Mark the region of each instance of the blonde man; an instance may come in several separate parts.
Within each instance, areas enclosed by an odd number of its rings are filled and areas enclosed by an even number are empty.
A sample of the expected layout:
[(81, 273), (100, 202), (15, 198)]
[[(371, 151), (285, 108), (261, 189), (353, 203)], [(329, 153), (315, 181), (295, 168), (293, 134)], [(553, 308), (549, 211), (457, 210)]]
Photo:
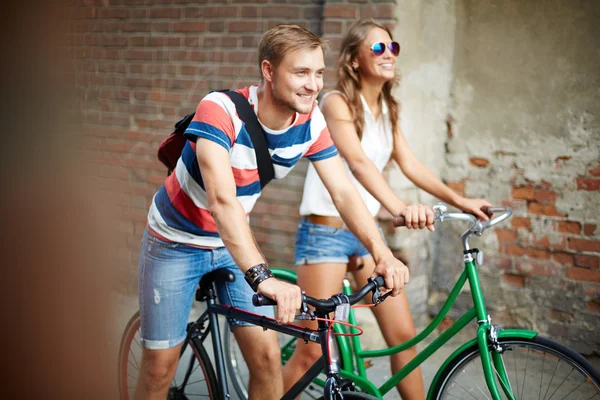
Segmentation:
[[(251, 311), (253, 289), (279, 302), (277, 321), (283, 324), (291, 322), (301, 304), (301, 292), (299, 288), (273, 278), (268, 272), (265, 260), (252, 236), (247, 217), (261, 193), (256, 157), (248, 134), (230, 98), (223, 93), (213, 92), (206, 96), (199, 104), (193, 121), (185, 132), (189, 140), (173, 173), (154, 197), (142, 246), (139, 267), (139, 291), (143, 353), (140, 378), (134, 399), (139, 400), (164, 399), (175, 371), (195, 288), (203, 275), (217, 268), (230, 268), (236, 275), (236, 281), (218, 287), (220, 302)], [(408, 279), (408, 269), (386, 247), (370, 214), (348, 178), (315, 99), (323, 86), (324, 41), (303, 28), (293, 25), (279, 25), (266, 32), (259, 43), (260, 82), (256, 85), (236, 90), (248, 99), (264, 129), (276, 179), (283, 179), (303, 155), (310, 160), (330, 192), (342, 216), (376, 260), (375, 274), (384, 276), (387, 286), (397, 296)], [(277, 399), (283, 394), (279, 347), (274, 332), (233, 321), (233, 332), (249, 367), (250, 375), (249, 395), (251, 399)], [(244, 273), (263, 271), (250, 288), (244, 278)]]

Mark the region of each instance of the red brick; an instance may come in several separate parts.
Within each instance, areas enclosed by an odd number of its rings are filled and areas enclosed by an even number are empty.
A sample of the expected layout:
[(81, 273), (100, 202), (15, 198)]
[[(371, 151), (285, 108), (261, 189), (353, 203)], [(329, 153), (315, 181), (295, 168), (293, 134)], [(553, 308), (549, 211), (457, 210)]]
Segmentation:
[(533, 200), (535, 197), (535, 193), (534, 188), (528, 187), (519, 187), (517, 188), (513, 188), (512, 191), (512, 198), (517, 199), (529, 200)]
[(505, 229), (496, 229), (494, 230), (499, 240), (499, 241), (507, 243), (512, 243), (516, 242), (518, 236), (516, 231)]
[(583, 228), (584, 232), (585, 235), (590, 236), (594, 234), (596, 229), (596, 225), (594, 224), (585, 224)]
[(150, 18), (155, 19), (172, 19), (179, 18), (181, 14), (181, 9), (179, 8), (155, 8), (150, 10)]
[(560, 264), (567, 265), (573, 265), (574, 263), (574, 256), (572, 253), (562, 252), (553, 252), (551, 255), (552, 260)]
[(566, 271), (566, 277), (569, 279), (581, 281), (600, 283), (600, 271), (596, 271), (582, 268), (574, 267), (569, 267)]
[(244, 32), (248, 33), (257, 32), (263, 28), (261, 22), (253, 21), (233, 21), (228, 23), (228, 32), (233, 33), (239, 33)]
[(485, 159), (486, 158), (475, 157), (471, 157), (469, 160), (469, 161), (471, 165), (479, 168), (483, 168), (487, 166), (489, 164), (489, 160)]
[(173, 32), (181, 32), (185, 33), (187, 32), (191, 33), (196, 32), (205, 32), (207, 27), (206, 22), (202, 21), (196, 21), (192, 22), (186, 21), (179, 22), (174, 22), (172, 25)]
[(546, 247), (554, 249), (565, 249), (567, 246), (567, 241), (565, 237), (560, 237), (558, 241), (556, 239), (552, 239), (548, 236), (542, 236), (544, 237), (534, 239), (532, 245), (540, 247)]
[(593, 269), (598, 269), (600, 265), (600, 261), (599, 263), (600, 258), (592, 255), (575, 254), (574, 259), (574, 264), (578, 266)]
[(129, 18), (129, 10), (126, 8), (100, 8), (98, 12), (98, 18), (115, 19), (125, 19)]
[(549, 320), (564, 323), (568, 323), (572, 322), (573, 318), (573, 313), (571, 313), (554, 309), (549, 309), (546, 315), (546, 316)]
[(356, 13), (357, 7), (353, 5), (333, 4), (326, 4), (324, 8), (324, 12), (323, 16), (326, 18), (332, 17), (333, 18), (343, 18), (356, 19), (357, 17)]
[(573, 238), (569, 238), (569, 249), (577, 251), (600, 252), (600, 241), (596, 240), (592, 240)]
[(522, 275), (510, 274), (505, 273), (502, 277), (502, 281), (507, 284), (512, 286), (523, 287), (525, 286), (525, 276)]
[(513, 227), (518, 229), (519, 228), (530, 229), (531, 227), (531, 222), (529, 218), (525, 217), (513, 217), (512, 220), (512, 225)]
[(577, 185), (577, 190), (596, 191), (600, 189), (600, 179), (584, 178), (578, 178), (576, 179)]
[(560, 221), (558, 224), (558, 231), (563, 233), (580, 234), (581, 229), (581, 225), (579, 222), (567, 221)]
[(122, 28), (123, 32), (151, 32), (152, 30), (152, 24), (148, 22), (125, 22)]
[(600, 314), (600, 299), (594, 299), (586, 303), (586, 310), (591, 313)]
[(542, 189), (536, 189), (534, 195), (535, 202), (536, 201), (542, 203), (547, 203), (554, 204), (555, 201), (558, 196), (554, 191)]
[(396, 4), (368, 4), (360, 6), (360, 19), (371, 18), (378, 19), (389, 18), (395, 14)]
[(594, 176), (600, 176), (600, 163), (598, 166), (591, 170), (589, 170), (589, 173)]
[(270, 6), (262, 8), (262, 18), (294, 18), (296, 19), (300, 17), (300, 8), (295, 6)]
[(564, 217), (564, 215), (559, 213), (553, 205), (547, 205), (536, 203), (530, 203), (527, 208), (528, 212), (532, 214), (551, 216), (558, 217)]
[(203, 18), (222, 18), (231, 17), (235, 18), (238, 17), (239, 11), (239, 6), (218, 6), (214, 7), (204, 7), (203, 12)]
[(464, 195), (465, 191), (465, 182), (463, 181), (461, 182), (447, 182), (447, 186), (449, 187), (457, 193), (461, 195)]
[(528, 247), (524, 247), (512, 244), (503, 244), (504, 252), (507, 254), (518, 256), (526, 256), (537, 259), (549, 259), (550, 255), (549, 251), (545, 249), (540, 249)]
[(324, 26), (324, 33), (325, 35), (334, 34), (341, 34), (343, 30), (342, 25), (342, 23), (338, 21), (328, 21)]
[(546, 262), (542, 262), (531, 260), (517, 260), (515, 263), (516, 270), (525, 275), (532, 276), (540, 276), (544, 277), (557, 276), (562, 276), (563, 266), (561, 265), (557, 265), (550, 263)]

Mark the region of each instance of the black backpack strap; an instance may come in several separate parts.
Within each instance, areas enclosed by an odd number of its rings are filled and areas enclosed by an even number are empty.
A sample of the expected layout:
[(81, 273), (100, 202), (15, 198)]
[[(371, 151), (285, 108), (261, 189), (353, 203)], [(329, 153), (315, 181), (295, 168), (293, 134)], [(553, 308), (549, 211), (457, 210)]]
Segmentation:
[(274, 177), (274, 170), (267, 143), (265, 133), (252, 107), (246, 98), (241, 94), (235, 91), (224, 91), (232, 100), (236, 107), (238, 115), (245, 124), (247, 130), (250, 135), (256, 155), (261, 188), (264, 188)]

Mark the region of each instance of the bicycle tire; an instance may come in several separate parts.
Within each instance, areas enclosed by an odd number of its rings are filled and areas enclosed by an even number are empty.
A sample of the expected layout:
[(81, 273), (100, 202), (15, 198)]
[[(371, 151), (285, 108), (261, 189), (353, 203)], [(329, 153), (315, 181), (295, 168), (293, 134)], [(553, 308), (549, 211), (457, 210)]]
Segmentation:
[[(180, 358), (175, 377), (169, 389), (169, 398), (188, 398), (180, 396), (206, 396), (210, 399), (215, 400), (220, 399), (218, 383), (211, 361), (204, 347), (198, 338), (192, 338), (183, 354)], [(120, 400), (129, 400), (133, 398), (133, 392), (138, 379), (142, 347), (139, 339), (140, 315), (138, 310), (128, 322), (122, 337), (119, 352), (118, 377)], [(189, 371), (186, 387), (176, 382), (182, 382)]]
[[(248, 377), (247, 368), (233, 334), (227, 322), (225, 322), (224, 333), (224, 339), (225, 361), (228, 374), (235, 391), (241, 399), (248, 399), (248, 394), (247, 390), (248, 384)], [(297, 339), (291, 336), (280, 333), (278, 333), (278, 341), (282, 350), (282, 365), (284, 365), (295, 350), (295, 343)], [(302, 392), (306, 395), (301, 398), (319, 399), (323, 392), (323, 388), (315, 383), (312, 383)], [(278, 279), (294, 284), (296, 283), (278, 276)]]
[[(533, 399), (537, 400), (554, 398), (573, 399), (600, 399), (600, 373), (581, 355), (561, 344), (546, 338), (537, 336), (530, 339), (514, 337), (504, 337), (497, 340), (502, 348), (502, 358), (510, 384), (517, 399)], [(438, 400), (459, 398), (478, 399), (487, 399), (491, 398), (484, 378), (479, 349), (476, 343), (460, 353), (442, 370), (429, 398)], [(504, 398), (505, 394), (498, 383), (499, 391)], [(494, 373), (498, 382), (497, 372)], [(489, 350), (493, 351), (490, 344)]]

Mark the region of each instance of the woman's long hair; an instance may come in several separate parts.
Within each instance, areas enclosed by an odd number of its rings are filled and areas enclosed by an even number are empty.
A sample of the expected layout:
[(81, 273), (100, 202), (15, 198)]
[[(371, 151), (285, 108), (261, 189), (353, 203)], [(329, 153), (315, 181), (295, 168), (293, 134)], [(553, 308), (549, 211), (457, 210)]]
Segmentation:
[[(392, 34), (388, 28), (370, 19), (358, 21), (351, 26), (342, 44), (342, 49), (338, 60), (337, 69), (338, 77), (336, 89), (344, 94), (348, 103), (359, 139), (362, 139), (364, 127), (364, 111), (360, 96), (361, 82), (360, 70), (353, 68), (352, 62), (358, 56), (359, 48), (366, 38), (369, 32), (374, 28), (379, 28), (385, 30), (392, 39)], [(398, 123), (399, 104), (392, 95), (392, 88), (399, 83), (399, 76), (397, 74), (396, 78), (386, 82), (383, 87), (382, 93), (383, 100), (387, 102), (392, 130), (395, 134)]]

